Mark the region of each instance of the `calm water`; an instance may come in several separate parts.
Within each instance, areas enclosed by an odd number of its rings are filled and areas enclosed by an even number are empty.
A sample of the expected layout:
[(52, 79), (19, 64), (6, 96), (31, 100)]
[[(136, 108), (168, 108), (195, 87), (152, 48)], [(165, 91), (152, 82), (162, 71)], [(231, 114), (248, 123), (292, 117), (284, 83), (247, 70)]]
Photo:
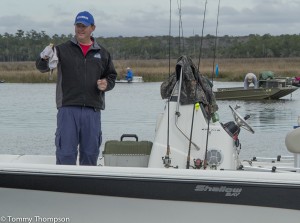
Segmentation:
[[(54, 154), (55, 150), (54, 141), (54, 136), (56, 125), (55, 90), (55, 84), (12, 84), (6, 83), (0, 85), (0, 135), (1, 139), (0, 146), (0, 153), (5, 154)], [(240, 101), (218, 101), (220, 121), (224, 123), (233, 120), (229, 105), (235, 106), (237, 104), (241, 106), (239, 113), (243, 116), (247, 114), (252, 115), (248, 122), (255, 131), (255, 135), (243, 130), (240, 132), (240, 140), (242, 144), (242, 149), (241, 156), (245, 158), (255, 156), (269, 156), (284, 155), (288, 154), (285, 148), (284, 140), (287, 132), (292, 130), (293, 126), (297, 124), (297, 119), (300, 114), (300, 90), (298, 90), (291, 96), (286, 96), (283, 100), (271, 101), (254, 101), (250, 102)], [(117, 139), (124, 133), (133, 133), (137, 134), (140, 140), (148, 140), (153, 141), (155, 125), (157, 116), (164, 109), (164, 102), (160, 96), (160, 83), (141, 83), (139, 84), (117, 84), (115, 88), (106, 94), (106, 110), (102, 112), (103, 146), (106, 140)], [(215, 82), (215, 87), (236, 86), (242, 86), (242, 83), (219, 83)]]

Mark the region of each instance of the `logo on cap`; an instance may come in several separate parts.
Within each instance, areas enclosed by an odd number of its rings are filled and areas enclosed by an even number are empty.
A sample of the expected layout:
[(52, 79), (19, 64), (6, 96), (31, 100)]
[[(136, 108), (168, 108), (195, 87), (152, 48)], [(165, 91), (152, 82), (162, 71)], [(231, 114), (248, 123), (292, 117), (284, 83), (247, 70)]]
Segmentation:
[(76, 17), (75, 21), (75, 25), (80, 23), (81, 24), (86, 25), (84, 26), (89, 26), (94, 24), (94, 19), (92, 15), (88, 12), (86, 11), (85, 11), (78, 13), (78, 15)]

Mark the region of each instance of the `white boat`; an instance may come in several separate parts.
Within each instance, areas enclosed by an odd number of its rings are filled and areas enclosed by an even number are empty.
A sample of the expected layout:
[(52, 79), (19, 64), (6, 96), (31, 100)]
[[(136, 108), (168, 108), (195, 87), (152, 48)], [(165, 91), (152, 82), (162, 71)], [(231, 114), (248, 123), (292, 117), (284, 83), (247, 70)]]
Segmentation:
[(132, 80), (128, 81), (130, 80), (122, 79), (116, 80), (116, 83), (143, 83), (144, 81), (143, 82), (143, 77), (141, 76), (133, 76)]
[[(246, 223), (261, 222), (298, 222), (300, 218), (300, 148), (299, 144), (300, 128), (287, 133), (286, 142), (287, 148), (291, 153), (293, 159), (276, 158), (276, 162), (258, 157), (243, 161), (239, 159), (241, 144), (238, 136), (241, 128), (253, 133), (253, 130), (235, 108), (230, 107), (233, 114), (233, 121), (228, 123), (212, 122), (204, 102), (183, 105), (181, 100), (189, 80), (183, 77), (190, 66), (179, 61), (176, 66), (176, 84), (163, 111), (158, 117), (154, 141), (106, 141), (103, 156), (96, 167), (55, 165), (55, 157), (39, 155), (0, 155), (0, 193), (1, 201), (0, 216), (8, 222), (13, 222), (13, 217), (44, 218), (56, 218), (58, 222), (143, 222), (147, 223), (174, 222), (242, 222)], [(190, 83), (196, 83), (192, 79)]]

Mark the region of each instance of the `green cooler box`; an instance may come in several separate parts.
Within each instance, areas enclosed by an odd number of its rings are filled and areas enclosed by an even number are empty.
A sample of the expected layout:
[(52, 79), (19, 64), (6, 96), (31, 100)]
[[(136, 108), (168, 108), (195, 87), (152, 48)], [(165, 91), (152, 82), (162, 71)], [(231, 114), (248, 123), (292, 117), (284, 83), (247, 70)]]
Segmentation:
[[(120, 141), (114, 140), (110, 140), (106, 142), (103, 153), (104, 161), (104, 166), (112, 166), (133, 167), (148, 167), (149, 158), (151, 151), (153, 143), (149, 141), (138, 141), (138, 137), (134, 134), (123, 134)], [(124, 137), (131, 138), (135, 138), (135, 141), (123, 141)]]

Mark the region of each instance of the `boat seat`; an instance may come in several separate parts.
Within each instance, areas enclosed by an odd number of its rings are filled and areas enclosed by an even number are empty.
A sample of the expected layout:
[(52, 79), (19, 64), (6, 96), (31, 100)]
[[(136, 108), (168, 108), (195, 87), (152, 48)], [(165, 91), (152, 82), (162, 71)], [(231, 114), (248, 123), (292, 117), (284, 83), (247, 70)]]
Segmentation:
[(300, 127), (298, 128), (297, 128), (287, 134), (285, 140), (285, 144), (289, 152), (297, 154), (300, 154)]
[(294, 167), (296, 168), (296, 172), (300, 172), (300, 127), (298, 128), (297, 128), (287, 134), (285, 139), (285, 143), (288, 150), (290, 152), (294, 154)]

